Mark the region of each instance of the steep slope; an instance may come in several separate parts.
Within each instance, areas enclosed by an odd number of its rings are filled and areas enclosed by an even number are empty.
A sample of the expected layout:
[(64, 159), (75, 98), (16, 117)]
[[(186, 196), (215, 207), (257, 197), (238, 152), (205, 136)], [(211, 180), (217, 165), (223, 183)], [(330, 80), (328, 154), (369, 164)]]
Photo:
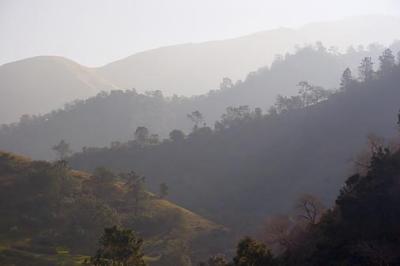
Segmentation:
[(272, 113), (263, 117), (256, 113), (246, 114), (237, 114), (239, 119), (228, 122), (231, 116), (227, 115), (228, 121), (221, 121), (221, 125), (213, 131), (206, 127), (194, 132), (184, 140), (172, 142), (166, 141), (160, 145), (138, 146), (133, 143), (110, 148), (90, 149), (71, 158), (70, 162), (79, 169), (91, 169), (99, 165), (104, 165), (116, 170), (127, 170), (132, 167), (144, 174), (150, 176), (149, 183), (153, 190), (160, 182), (166, 182), (171, 188), (171, 197), (180, 204), (221, 222), (236, 226), (242, 229), (248, 229), (250, 223), (261, 221), (265, 215), (287, 211), (301, 192), (320, 195), (326, 202), (332, 202), (338, 190), (351, 166), (353, 157), (364, 145), (368, 134), (373, 133), (387, 138), (396, 136), (395, 122), (400, 100), (400, 69), (397, 65), (395, 70), (389, 74), (367, 82), (355, 82), (345, 90), (332, 96), (328, 100), (303, 108), (284, 111), (277, 115)]
[(79, 98), (86, 98), (94, 95), (102, 90), (116, 89), (117, 87), (108, 82), (91, 70), (65, 58), (52, 56), (41, 56), (6, 64), (0, 67), (0, 124), (15, 122), (24, 114), (34, 115), (46, 113), (52, 110), (60, 108), (66, 103)]
[(205, 93), (212, 89), (217, 89), (223, 77), (229, 77), (233, 80), (243, 80), (249, 72), (272, 63), (276, 55), (293, 51), (295, 46), (313, 43), (321, 40), (327, 47), (334, 46), (344, 50), (351, 45), (367, 45), (374, 42), (378, 42), (386, 45), (400, 37), (400, 19), (395, 17), (375, 16), (366, 16), (321, 23), (313, 23), (297, 29), (280, 28), (232, 39), (193, 44), (186, 44), (156, 49), (136, 54), (104, 66), (98, 69), (98, 73), (105, 77), (122, 88), (136, 88), (140, 90), (161, 90), (168, 95), (176, 94), (188, 96)]
[[(69, 265), (79, 264), (85, 256), (92, 255), (103, 228), (117, 225), (133, 229), (145, 240), (145, 252), (150, 265), (170, 266), (166, 261), (173, 261), (181, 256), (187, 256), (188, 260), (196, 261), (209, 255), (210, 248), (220, 249), (227, 238), (228, 230), (170, 202), (144, 190), (133, 193), (126, 184), (128, 176), (118, 177), (104, 169), (97, 171), (95, 175), (71, 170), (62, 162), (54, 162), (32, 161), (26, 158), (0, 151), (0, 212), (2, 218), (0, 222), (0, 265), (52, 265), (65, 263)], [(214, 241), (214, 245), (204, 245), (205, 240)], [(137, 197), (136, 193), (140, 193), (140, 203), (132, 199)], [(183, 246), (190, 246), (190, 250), (178, 250)]]

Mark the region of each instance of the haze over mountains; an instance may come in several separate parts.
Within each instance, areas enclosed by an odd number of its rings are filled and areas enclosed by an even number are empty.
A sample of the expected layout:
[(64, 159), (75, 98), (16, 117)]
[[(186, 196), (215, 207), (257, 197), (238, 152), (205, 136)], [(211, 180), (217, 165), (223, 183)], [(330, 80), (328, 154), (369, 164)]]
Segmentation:
[(335, 46), (343, 50), (349, 46), (366, 45), (377, 42), (387, 45), (391, 42), (400, 37), (400, 19), (395, 17), (373, 16), (367, 16), (345, 19), (340, 21), (317, 23), (310, 24), (298, 29), (283, 28), (261, 32), (233, 39), (193, 44), (186, 44), (161, 48), (139, 53), (98, 68), (87, 68), (67, 59), (56, 57), (38, 57), (7, 64), (0, 66), (0, 123), (8, 123), (17, 121), (22, 114), (42, 114), (61, 107), (66, 103), (75, 99), (90, 97), (103, 90), (122, 89), (130, 89), (135, 88), (139, 91), (154, 90), (160, 90), (166, 95), (178, 94), (187, 96), (206, 93), (210, 90), (218, 88), (222, 78), (229, 77), (234, 81), (245, 78), (248, 73), (256, 70), (261, 67), (270, 65), (277, 54), (282, 54), (294, 50), (295, 46), (320, 41), (327, 47)]
[[(254, 220), (258, 224), (266, 215), (288, 213), (292, 207), (294, 201), (304, 192), (316, 195), (330, 205), (337, 195), (346, 176), (354, 172), (354, 166), (358, 163), (363, 167), (362, 161), (356, 155), (362, 150), (367, 141), (367, 136), (372, 134), (386, 140), (396, 138), (394, 149), (399, 146), (398, 135), (396, 127), (396, 114), (399, 108), (400, 88), (400, 63), (385, 74), (380, 71), (376, 72), (376, 79), (360, 82), (352, 79), (346, 87), (327, 98), (310, 105), (299, 104), (292, 98), (281, 102), (283, 108), (277, 107), (278, 113), (273, 112), (263, 115), (256, 111), (236, 109), (226, 113), (214, 128), (204, 127), (195, 130), (186, 137), (166, 140), (158, 144), (141, 145), (138, 140), (111, 146), (106, 148), (88, 148), (68, 159), (74, 168), (92, 171), (96, 167), (101, 165), (116, 171), (126, 171), (134, 169), (150, 177), (148, 185), (153, 189), (157, 189), (157, 184), (165, 182), (171, 186), (171, 197), (175, 202), (221, 223), (244, 230), (257, 228), (257, 224), (249, 226)], [(385, 145), (378, 141), (373, 145)]]
[[(356, 73), (361, 60), (365, 57), (372, 57), (375, 63), (384, 48), (375, 46), (368, 50), (354, 51), (343, 54), (339, 54), (327, 51), (322, 45), (304, 47), (293, 54), (289, 54), (273, 63), (270, 68), (266, 67), (250, 74), (244, 81), (233, 84), (227, 80), (221, 89), (196, 97), (165, 97), (160, 93), (150, 93), (144, 94), (133, 91), (114, 90), (109, 93), (100, 93), (94, 97), (68, 104), (66, 108), (36, 117), (26, 116), (17, 124), (3, 126), (0, 130), (0, 149), (28, 155), (36, 159), (47, 159), (54, 158), (54, 151), (50, 148), (64, 138), (70, 144), (72, 149), (75, 153), (85, 147), (100, 147), (107, 146), (118, 141), (125, 142), (133, 139), (136, 128), (143, 126), (159, 139), (168, 138), (170, 132), (176, 128), (188, 133), (193, 129), (193, 122), (186, 116), (196, 110), (202, 114), (201, 122), (211, 126), (225, 114), (228, 107), (247, 106), (251, 109), (258, 108), (265, 113), (274, 103), (278, 93), (288, 96), (297, 94), (299, 81), (307, 81), (312, 84), (330, 89), (339, 87), (340, 78), (345, 68), (349, 67)], [(395, 43), (391, 47), (395, 53), (400, 50), (399, 43)]]
[(0, 124), (15, 122), (24, 114), (43, 114), (55, 109), (62, 107), (65, 103), (72, 101), (78, 98), (86, 98), (95, 94), (102, 90), (116, 89), (118, 88), (92, 70), (72, 61), (62, 57), (50, 56), (40, 56), (6, 64), (0, 66)]
[[(231, 0), (192, 0), (104, 1), (0, 0), (0, 32), (7, 36), (0, 44), (0, 62), (40, 55), (0, 66), (0, 266), (271, 266), (400, 266), (400, 59), (400, 4), (394, 0), (341, 0), (327, 2), (312, 0), (251, 1)], [(141, 46), (149, 49), (107, 64), (120, 56), (139, 51)], [(333, 18), (337, 20), (302, 25), (307, 22)], [(88, 67), (81, 62), (106, 64)], [(179, 44), (153, 49), (148, 48), (166, 44)], [(384, 15), (354, 16), (379, 12)], [(229, 39), (247, 32), (257, 33)], [(283, 24), (297, 28), (278, 27)]]
[(344, 19), (339, 21), (316, 23), (309, 24), (297, 29), (282, 28), (260, 32), (238, 38), (194, 44), (186, 44), (161, 48), (133, 55), (99, 68), (99, 72), (116, 84), (124, 88), (129, 88), (133, 87), (139, 89), (160, 90), (169, 95), (174, 94), (191, 96), (204, 93), (212, 89), (217, 89), (223, 77), (228, 77), (235, 81), (240, 79), (244, 79), (249, 72), (254, 71), (261, 67), (271, 64), (277, 54), (284, 54), (289, 51), (293, 51), (296, 45), (312, 44), (320, 41), (327, 47), (334, 46), (346, 50), (349, 46), (366, 45), (376, 42), (386, 45), (400, 37), (400, 18), (375, 16), (366, 16)]

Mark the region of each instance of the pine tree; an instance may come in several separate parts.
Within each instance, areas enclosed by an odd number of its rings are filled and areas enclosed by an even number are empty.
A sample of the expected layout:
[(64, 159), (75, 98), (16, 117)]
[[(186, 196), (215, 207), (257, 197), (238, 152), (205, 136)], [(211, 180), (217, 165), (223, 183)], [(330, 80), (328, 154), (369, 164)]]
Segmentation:
[(350, 68), (346, 68), (342, 75), (341, 80), (340, 87), (342, 90), (347, 89), (349, 85), (353, 82), (352, 72), (351, 72)]
[(372, 80), (374, 75), (373, 64), (371, 57), (365, 57), (362, 61), (359, 67), (359, 76), (361, 81), (368, 81)]
[(382, 75), (384, 75), (391, 72), (394, 68), (395, 64), (395, 57), (390, 49), (386, 49), (383, 53), (379, 58), (380, 64), (380, 68), (379, 73)]

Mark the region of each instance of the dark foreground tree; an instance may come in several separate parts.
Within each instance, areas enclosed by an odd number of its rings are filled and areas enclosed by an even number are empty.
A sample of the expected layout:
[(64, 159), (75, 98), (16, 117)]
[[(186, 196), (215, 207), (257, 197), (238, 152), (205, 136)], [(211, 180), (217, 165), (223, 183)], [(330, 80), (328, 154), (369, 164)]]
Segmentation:
[(236, 255), (233, 260), (233, 265), (238, 266), (267, 266), (274, 265), (274, 259), (270, 251), (266, 247), (263, 243), (259, 242), (248, 237), (247, 237), (239, 242)]
[(120, 229), (115, 226), (110, 228), (106, 228), (99, 242), (100, 246), (97, 251), (95, 256), (90, 258), (89, 265), (100, 266), (145, 266), (146, 264), (143, 258), (144, 255), (142, 251), (143, 240), (137, 237), (135, 233), (131, 230), (127, 229)]

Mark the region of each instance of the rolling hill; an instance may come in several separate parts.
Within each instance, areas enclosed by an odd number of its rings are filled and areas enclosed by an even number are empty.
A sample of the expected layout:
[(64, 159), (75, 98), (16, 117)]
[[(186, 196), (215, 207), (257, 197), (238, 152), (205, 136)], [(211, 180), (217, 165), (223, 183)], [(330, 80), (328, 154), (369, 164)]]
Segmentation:
[[(31, 161), (27, 158), (0, 151), (0, 212), (2, 218), (0, 222), (0, 265), (76, 265), (82, 262), (85, 257), (92, 255), (103, 229), (114, 225), (123, 226), (134, 230), (145, 240), (144, 249), (147, 261), (152, 265), (181, 265), (178, 260), (196, 261), (207, 258), (214, 247), (220, 250), (225, 244), (229, 233), (227, 229), (201, 217), (192, 212), (144, 190), (133, 193), (127, 185), (127, 177), (116, 176), (104, 169), (97, 171), (94, 175), (72, 170), (62, 162)], [(137, 197), (137, 193), (141, 193), (140, 202), (132, 199)], [(190, 250), (181, 250), (190, 245)], [(209, 241), (214, 243), (205, 245)]]
[(40, 56), (2, 65), (0, 68), (0, 124), (15, 122), (23, 115), (36, 115), (43, 114), (55, 109), (61, 108), (67, 103), (79, 98), (86, 98), (94, 95), (103, 90), (117, 89), (118, 88), (100, 76), (92, 70), (65, 58), (53, 56)]

